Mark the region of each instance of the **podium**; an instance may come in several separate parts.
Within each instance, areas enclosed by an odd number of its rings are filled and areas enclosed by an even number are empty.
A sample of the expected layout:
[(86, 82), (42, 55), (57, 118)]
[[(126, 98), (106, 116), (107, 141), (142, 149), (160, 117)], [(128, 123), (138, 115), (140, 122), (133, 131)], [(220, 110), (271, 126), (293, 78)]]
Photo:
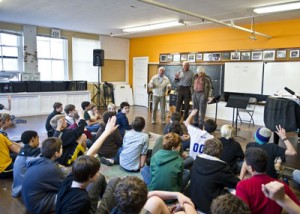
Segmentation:
[(225, 107), (233, 108), (233, 115), (232, 126), (235, 127), (236, 131), (236, 136), (237, 134), (237, 125), (238, 111), (240, 109), (246, 109), (249, 102), (250, 97), (246, 97), (234, 95), (230, 95), (226, 105)]

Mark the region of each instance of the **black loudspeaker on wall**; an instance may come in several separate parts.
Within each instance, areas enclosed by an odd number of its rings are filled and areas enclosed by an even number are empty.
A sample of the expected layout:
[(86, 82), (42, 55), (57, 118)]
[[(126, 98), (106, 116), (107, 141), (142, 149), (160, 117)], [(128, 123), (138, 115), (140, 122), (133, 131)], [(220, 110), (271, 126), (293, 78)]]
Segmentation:
[(104, 50), (100, 49), (94, 49), (93, 52), (93, 66), (103, 66), (104, 64)]

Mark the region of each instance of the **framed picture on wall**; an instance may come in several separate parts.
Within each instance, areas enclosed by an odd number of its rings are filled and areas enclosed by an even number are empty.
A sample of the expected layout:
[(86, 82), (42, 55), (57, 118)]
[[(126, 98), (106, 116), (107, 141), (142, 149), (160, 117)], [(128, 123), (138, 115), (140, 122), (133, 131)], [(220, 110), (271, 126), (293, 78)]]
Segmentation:
[(242, 52), (241, 55), (241, 60), (250, 60), (251, 58), (251, 52)]
[(160, 57), (160, 62), (167, 62), (167, 55), (163, 54), (161, 54)]
[(290, 50), (290, 58), (299, 58), (299, 50)]
[(213, 61), (213, 53), (204, 53), (203, 58), (204, 61)]
[(262, 60), (262, 51), (255, 51), (253, 52), (252, 53), (252, 60)]
[(203, 59), (202, 56), (203, 56), (202, 53), (197, 53), (196, 56), (196, 61), (199, 61)]
[(173, 62), (180, 62), (180, 54), (173, 54)]
[(181, 54), (181, 61), (187, 61), (187, 54)]
[(231, 52), (231, 60), (240, 60), (240, 52)]
[(188, 54), (188, 60), (186, 61), (191, 62), (195, 62), (195, 54)]
[(173, 60), (173, 56), (174, 55), (170, 54), (168, 55), (167, 56), (167, 62), (172, 62)]
[(222, 52), (221, 57), (222, 60), (230, 60), (230, 52)]
[(282, 59), (286, 58), (287, 51), (285, 50), (278, 50), (277, 52), (277, 56), (275, 57)]
[(220, 61), (221, 59), (221, 53), (213, 53), (212, 56), (212, 61)]
[(275, 60), (275, 50), (265, 50), (267, 51), (263, 51), (263, 60)]

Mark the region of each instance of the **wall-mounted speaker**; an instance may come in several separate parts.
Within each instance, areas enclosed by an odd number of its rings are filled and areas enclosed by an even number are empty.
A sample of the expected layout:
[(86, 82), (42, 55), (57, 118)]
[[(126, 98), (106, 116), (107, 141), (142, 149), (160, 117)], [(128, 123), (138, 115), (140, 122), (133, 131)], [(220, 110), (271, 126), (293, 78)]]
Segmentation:
[(103, 66), (104, 64), (104, 50), (100, 49), (94, 49), (93, 52), (93, 66)]

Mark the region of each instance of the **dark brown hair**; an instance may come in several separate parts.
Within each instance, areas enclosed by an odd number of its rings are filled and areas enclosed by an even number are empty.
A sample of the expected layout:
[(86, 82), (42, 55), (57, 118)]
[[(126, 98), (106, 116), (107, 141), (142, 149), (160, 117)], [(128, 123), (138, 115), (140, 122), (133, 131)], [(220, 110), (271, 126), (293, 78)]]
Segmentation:
[(83, 155), (83, 156), (78, 157), (74, 163), (73, 162), (72, 169), (73, 177), (74, 181), (80, 182), (84, 182), (89, 180), (88, 179), (93, 177), (99, 170), (100, 168), (100, 164), (99, 160), (92, 156)]

